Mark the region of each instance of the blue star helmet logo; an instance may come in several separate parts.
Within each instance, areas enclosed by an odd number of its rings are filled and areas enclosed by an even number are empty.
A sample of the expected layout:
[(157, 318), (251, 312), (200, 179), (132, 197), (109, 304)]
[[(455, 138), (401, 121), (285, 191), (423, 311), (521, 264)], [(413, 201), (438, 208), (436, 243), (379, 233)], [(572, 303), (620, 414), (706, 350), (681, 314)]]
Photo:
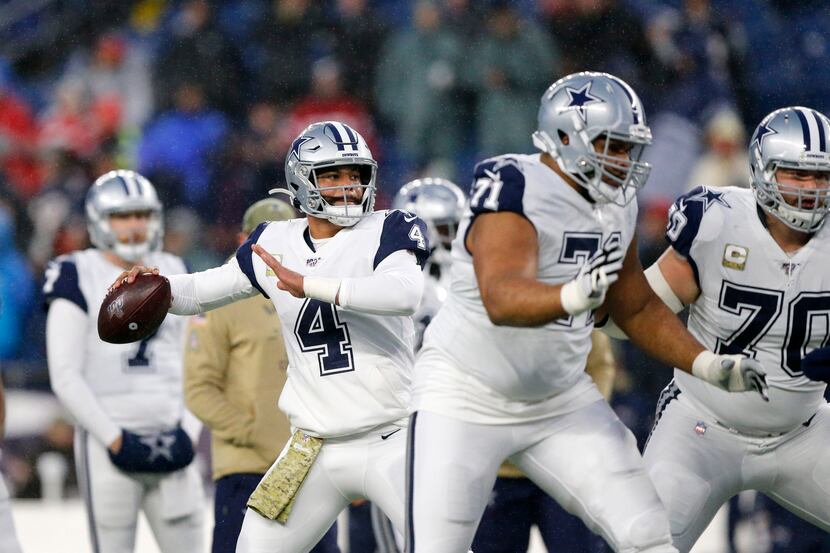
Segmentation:
[(591, 94), (591, 87), (594, 81), (590, 81), (579, 89), (574, 89), (570, 87), (566, 87), (565, 91), (569, 94), (570, 102), (566, 107), (575, 107), (577, 112), (582, 120), (587, 126), (587, 113), (584, 106), (596, 103), (604, 103), (604, 100)]
[(776, 130), (770, 127), (766, 126), (766, 123), (761, 123), (756, 131), (756, 133), (753, 139), (753, 144), (757, 144), (759, 149), (762, 148), (764, 140), (768, 135), (777, 134), (779, 133)]
[(313, 139), (313, 137), (302, 135), (294, 140), (291, 147), (290, 154), (299, 159), (299, 151), (303, 144)]
[(717, 203), (731, 209), (731, 207), (723, 197), (724, 193), (716, 191), (707, 187), (702, 187), (701, 191), (688, 198), (687, 201), (695, 201), (703, 203), (703, 212), (707, 211), (710, 206)]

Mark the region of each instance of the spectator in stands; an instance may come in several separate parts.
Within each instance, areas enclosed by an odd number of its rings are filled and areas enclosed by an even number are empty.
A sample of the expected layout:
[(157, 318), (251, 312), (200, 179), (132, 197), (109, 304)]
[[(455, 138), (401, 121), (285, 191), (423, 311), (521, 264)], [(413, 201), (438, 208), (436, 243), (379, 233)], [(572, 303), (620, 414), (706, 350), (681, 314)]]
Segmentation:
[(294, 138), (310, 124), (318, 121), (337, 120), (355, 128), (363, 136), (377, 160), (380, 150), (378, 146), (374, 123), (370, 113), (365, 104), (356, 97), (344, 92), (340, 65), (334, 58), (326, 57), (315, 62), (312, 67), (311, 91), (293, 105), (287, 112), (281, 131), (281, 151), (283, 157)]
[(327, 46), (319, 7), (309, 0), (273, 0), (272, 9), (261, 22), (255, 33), (255, 39), (261, 45), (264, 58), (258, 72), (257, 90), (260, 96), (282, 104), (288, 103), (299, 97), (308, 90), (313, 53), (320, 51)]
[(194, 83), (199, 85), (209, 104), (231, 115), (238, 115), (242, 108), (240, 92), (245, 88), (238, 51), (214, 24), (212, 4), (207, 0), (187, 0), (173, 20), (168, 44), (162, 46), (160, 55), (155, 68), (155, 86), (163, 109), (177, 103), (176, 98), (183, 83)]
[(118, 128), (138, 132), (153, 112), (153, 92), (149, 61), (145, 52), (117, 31), (107, 31), (100, 34), (97, 38), (91, 52), (79, 48), (70, 59), (66, 75), (86, 83), (89, 88), (92, 101), (102, 103), (118, 113)]
[(38, 137), (37, 125), (30, 105), (14, 91), (10, 81), (9, 68), (0, 66), (0, 168), (15, 194), (24, 199), (28, 199), (37, 193), (42, 183), (43, 175), (36, 158), (36, 149)]
[(698, 186), (716, 187), (731, 186), (748, 187), (750, 178), (748, 170), (749, 162), (746, 146), (746, 134), (743, 124), (735, 111), (728, 108), (724, 108), (716, 113), (708, 122), (705, 129), (705, 151), (695, 164), (692, 170), (686, 186), (688, 190)]
[(528, 152), (532, 150), (531, 135), (535, 129), (540, 96), (550, 82), (554, 81), (557, 73), (558, 55), (555, 45), (549, 35), (534, 23), (521, 17), (520, 13), (506, 0), (495, 1), (487, 16), (485, 34), (473, 45), (465, 73), (478, 93), (477, 127), (478, 131), (479, 157), (488, 157), (505, 151), (518, 152)]
[[(229, 126), (227, 119), (222, 113), (213, 109), (207, 102), (201, 85), (194, 81), (181, 83), (175, 91), (175, 104), (173, 109), (160, 115), (156, 120), (150, 123), (139, 146), (138, 157), (139, 170), (155, 180), (162, 187), (162, 182), (172, 183), (174, 178), (178, 180), (180, 187), (178, 198), (205, 214), (216, 208), (209, 193), (215, 169), (215, 156), (221, 148)], [(172, 175), (173, 179), (154, 179), (158, 173)]]
[(48, 152), (65, 151), (82, 158), (92, 157), (103, 142), (117, 131), (121, 115), (120, 106), (109, 99), (93, 98), (88, 83), (77, 76), (69, 76), (60, 82), (55, 91), (53, 103), (41, 117), (39, 127), (39, 146)]
[(377, 75), (377, 106), (384, 119), (391, 124), (399, 139), (402, 152), (416, 166), (423, 167), (436, 158), (454, 159), (459, 152), (462, 130), (459, 102), (454, 93), (458, 84), (463, 54), (462, 41), (455, 31), (443, 25), (441, 12), (433, 0), (419, 0), (414, 7), (412, 27), (392, 34), (383, 48)]
[(363, 104), (372, 107), (374, 99), (373, 94), (376, 69), (376, 58), (374, 54), (381, 50), (387, 34), (387, 27), (384, 21), (369, 10), (367, 0), (336, 0), (337, 19), (334, 35), (335, 46), (332, 53), (342, 67), (342, 80), (345, 92), (360, 99)]
[(549, 29), (559, 45), (567, 45), (561, 49), (561, 70), (565, 74), (583, 70), (605, 71), (623, 78), (636, 90), (643, 91), (642, 96), (645, 104), (649, 105), (649, 88), (661, 79), (661, 66), (652, 53), (644, 25), (631, 11), (624, 1), (616, 0), (582, 0), (577, 2), (558, 0), (540, 0), (540, 10)]
[(18, 250), (16, 243), (16, 227), (12, 212), (0, 201), (0, 362), (10, 360), (19, 356), (26, 341), (23, 331), (29, 314), (34, 308), (35, 281), (25, 256)]

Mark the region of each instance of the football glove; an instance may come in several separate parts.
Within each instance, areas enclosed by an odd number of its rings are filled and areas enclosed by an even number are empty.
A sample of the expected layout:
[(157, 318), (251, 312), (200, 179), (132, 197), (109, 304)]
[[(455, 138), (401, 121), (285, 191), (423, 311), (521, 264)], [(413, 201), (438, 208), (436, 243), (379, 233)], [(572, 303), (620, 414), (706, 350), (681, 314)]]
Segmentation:
[(158, 433), (138, 434), (122, 429), (122, 442), (121, 449), (115, 454), (109, 451), (110, 458), (114, 465), (127, 472), (169, 473), (185, 467), (194, 459), (194, 450), (192, 442), (186, 432), (179, 426), (174, 429)]
[(703, 351), (695, 358), (692, 368), (693, 375), (728, 392), (740, 392), (755, 391), (759, 393), (765, 401), (769, 401), (766, 374), (758, 361), (741, 355), (719, 355), (709, 351)]
[(801, 369), (805, 377), (815, 381), (821, 381), (826, 383), (830, 383), (830, 346), (813, 350), (801, 360)]
[(618, 278), (618, 274), (623, 265), (624, 252), (618, 244), (602, 249), (582, 266), (576, 277), (561, 288), (560, 297), (562, 306), (569, 315), (576, 315), (590, 309), (595, 309), (603, 304), (608, 289)]

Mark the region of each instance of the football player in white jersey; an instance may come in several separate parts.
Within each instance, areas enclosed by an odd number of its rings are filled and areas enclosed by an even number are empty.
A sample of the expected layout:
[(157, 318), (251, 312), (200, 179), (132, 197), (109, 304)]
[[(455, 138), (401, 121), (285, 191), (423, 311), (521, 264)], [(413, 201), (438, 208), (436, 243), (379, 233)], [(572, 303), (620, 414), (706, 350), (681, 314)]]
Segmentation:
[(191, 463), (201, 424), (184, 408), (182, 386), (183, 318), (167, 318), (155, 334), (136, 344), (117, 345), (101, 342), (97, 332), (98, 311), (109, 285), (117, 275), (136, 264), (152, 264), (171, 274), (187, 272), (181, 258), (160, 251), (162, 236), (162, 207), (152, 183), (134, 171), (112, 171), (98, 178), (87, 193), (86, 210), (90, 240), (95, 247), (56, 258), (46, 269), (43, 291), (48, 303), (46, 330), (48, 364), (52, 389), (76, 422), (75, 451), (79, 481), (87, 508), (90, 534), (94, 552), (125, 553), (133, 552), (138, 512), (143, 510), (163, 553), (203, 551), (203, 494), (199, 472)]
[(425, 269), (425, 283), (422, 301), (414, 317), (418, 336), (416, 340), (416, 352), (423, 342), (423, 333), (447, 296), (450, 284), (451, 246), (464, 211), (466, 200), (464, 193), (457, 185), (448, 179), (438, 178), (421, 178), (406, 183), (398, 192), (393, 201), (393, 208), (404, 210), (418, 215), (427, 225), (428, 237), (432, 250)]
[[(311, 124), (296, 138), (286, 158), (285, 169), (288, 191), (306, 218), (261, 224), (226, 265), (201, 273), (170, 276), (173, 298), (171, 313), (194, 314), (260, 293), (273, 300), (284, 329), (289, 362), (286, 383), (278, 403), (297, 432), (251, 497), (237, 546), (237, 553), (307, 552), (333, 523), (339, 512), (355, 499), (364, 498), (376, 503), (399, 529), (403, 530), (406, 431), (415, 329), (411, 317), (420, 302), (424, 278), (421, 270), (429, 254), (426, 225), (413, 214), (397, 210), (374, 211), (376, 163), (363, 138), (350, 127), (335, 120)], [(291, 492), (277, 495), (269, 491), (295, 461), (308, 469), (297, 492), (297, 479), (286, 476)], [(140, 267), (121, 276), (128, 282), (147, 267)], [(297, 452), (316, 447), (316, 459), (313, 451), (297, 462)], [(259, 502), (283, 502), (273, 511)], [(289, 517), (283, 509), (284, 500), (291, 501)]]
[(501, 462), (506, 458), (620, 552), (673, 552), (667, 516), (648, 477), (631, 432), (616, 417), (584, 370), (593, 324), (593, 310), (604, 305), (645, 352), (734, 392), (766, 389), (758, 363), (742, 356), (723, 356), (707, 351), (648, 287), (638, 260), (634, 237), (637, 209), (635, 194), (647, 177), (648, 166), (639, 160), (640, 151), (652, 140), (640, 100), (632, 89), (618, 78), (602, 73), (576, 73), (556, 82), (543, 94), (534, 142), (542, 154), (498, 156), (478, 164), (469, 206), (453, 246), (452, 283), (448, 299), (426, 331), (424, 345), (416, 364), (412, 416), (409, 430), (407, 546), (408, 553), (461, 553), (468, 550)]
[(671, 208), (666, 236), (671, 246), (646, 273), (654, 290), (675, 312), (690, 305), (688, 326), (695, 337), (718, 354), (744, 354), (761, 362), (769, 384), (769, 403), (754, 394), (729, 394), (680, 370), (659, 398), (656, 422), (644, 453), (648, 471), (668, 512), (675, 546), (682, 552), (688, 552), (722, 504), (741, 490), (758, 490), (811, 523), (830, 532), (830, 411), (824, 399), (825, 383), (808, 380), (801, 372), (801, 358), (830, 340), (830, 227), (824, 223), (830, 204), (830, 120), (815, 110), (790, 106), (767, 115), (758, 126), (750, 142), (751, 189), (699, 187), (679, 198)]

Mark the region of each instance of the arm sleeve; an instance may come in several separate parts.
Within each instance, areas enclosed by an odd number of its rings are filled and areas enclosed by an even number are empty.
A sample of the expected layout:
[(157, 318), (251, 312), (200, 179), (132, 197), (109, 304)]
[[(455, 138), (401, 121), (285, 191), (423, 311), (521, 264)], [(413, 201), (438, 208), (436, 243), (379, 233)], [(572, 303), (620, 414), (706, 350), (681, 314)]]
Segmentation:
[(339, 293), (339, 305), (345, 309), (381, 315), (412, 315), (416, 310), (421, 300), (424, 286), (424, 276), (414, 254), (408, 250), (397, 250), (385, 258), (376, 268), (372, 276), (357, 278), (346, 278), (342, 280)]
[(185, 397), (188, 408), (207, 425), (216, 437), (232, 441), (235, 445), (248, 446), (253, 429), (253, 418), (242, 411), (228, 400), (224, 392), (231, 347), (231, 342), (227, 321), (222, 318), (221, 311), (209, 314), (205, 319), (191, 319), (189, 326), (189, 337), (184, 359), (185, 379)]
[(169, 312), (178, 315), (192, 315), (208, 311), (239, 300), (254, 296), (260, 291), (251, 284), (248, 277), (240, 268), (236, 258), (232, 258), (225, 265), (197, 273), (167, 276), (170, 282), (173, 299)]
[(62, 298), (56, 298), (51, 303), (47, 317), (46, 328), (47, 355), (50, 380), (52, 389), (61, 402), (79, 424), (88, 431), (101, 443), (106, 447), (120, 435), (120, 429), (103, 409), (94, 394), (85, 381), (82, 372), (85, 359), (79, 352), (87, 338), (87, 317), (77, 304)]

